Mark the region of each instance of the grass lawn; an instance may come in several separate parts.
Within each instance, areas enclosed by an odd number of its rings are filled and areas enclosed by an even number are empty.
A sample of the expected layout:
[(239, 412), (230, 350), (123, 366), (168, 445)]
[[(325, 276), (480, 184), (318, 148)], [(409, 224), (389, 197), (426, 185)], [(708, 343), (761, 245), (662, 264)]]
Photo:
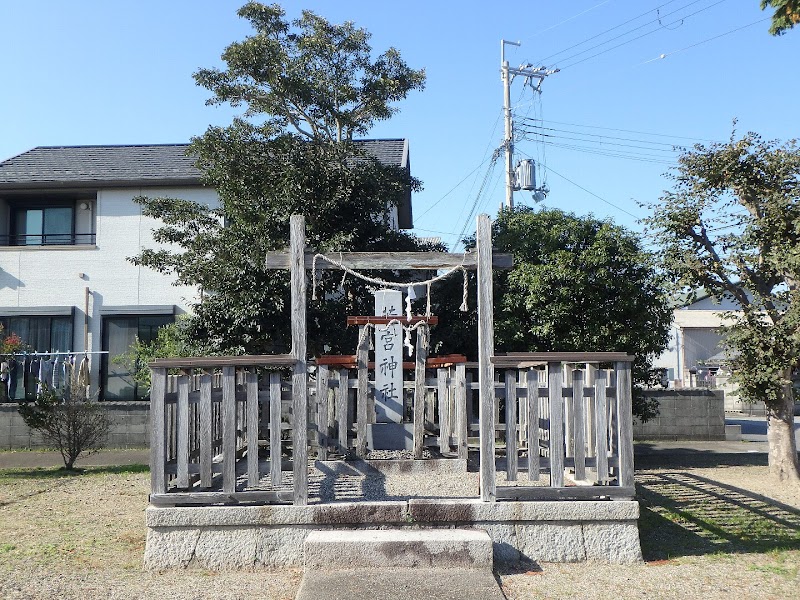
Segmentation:
[[(648, 467), (637, 472), (637, 491), (641, 505), (640, 533), (645, 563), (627, 566), (595, 564), (543, 564), (498, 574), (508, 598), (773, 598), (778, 599), (798, 597), (800, 571), (800, 495), (771, 486), (764, 465), (733, 463), (670, 468)], [(298, 570), (217, 573), (197, 570), (150, 573), (140, 570), (145, 540), (144, 518), (149, 482), (147, 466), (93, 467), (81, 474), (69, 474), (57, 469), (0, 469), (0, 598), (264, 598), (287, 600), (293, 598), (302, 573)]]

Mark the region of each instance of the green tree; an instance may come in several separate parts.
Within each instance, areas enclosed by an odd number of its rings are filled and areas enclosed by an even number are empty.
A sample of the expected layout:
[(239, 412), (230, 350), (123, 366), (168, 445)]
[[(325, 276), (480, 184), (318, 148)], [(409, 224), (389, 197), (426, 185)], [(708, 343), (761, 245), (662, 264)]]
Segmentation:
[(238, 11), (239, 16), (249, 20), (256, 34), (229, 45), (221, 56), (228, 66), (225, 70), (201, 69), (195, 75), (196, 82), (214, 93), (208, 104), (230, 103), (235, 106), (246, 103), (246, 117), (268, 115), (268, 122), (280, 130), (289, 125), (305, 138), (315, 140), (326, 139), (339, 141), (366, 134), (376, 121), (388, 119), (397, 111), (392, 102), (404, 99), (410, 91), (424, 88), (425, 72), (408, 68), (396, 49), (390, 48), (373, 60), (369, 33), (349, 21), (337, 26), (305, 9), (300, 18), (288, 23), (280, 6), (249, 2)]
[[(177, 276), (177, 283), (200, 286), (203, 295), (185, 329), (188, 340), (203, 340), (206, 351), (217, 353), (264, 353), (289, 351), (289, 273), (265, 269), (265, 252), (287, 247), (290, 215), (297, 212), (306, 215), (308, 246), (322, 252), (351, 251), (408, 251), (428, 248), (409, 235), (393, 230), (388, 213), (421, 184), (404, 171), (365, 155), (351, 136), (366, 133), (376, 120), (388, 118), (397, 109), (391, 104), (424, 84), (424, 72), (409, 69), (393, 48), (372, 61), (368, 33), (349, 24), (333, 25), (305, 10), (301, 19), (288, 23), (280, 7), (250, 2), (238, 12), (254, 26), (255, 34), (229, 46), (223, 54), (227, 70), (203, 69), (196, 74), (197, 82), (214, 93), (208, 103), (246, 104), (245, 115), (226, 127), (212, 127), (192, 142), (190, 151), (196, 155), (206, 183), (219, 193), (220, 207), (212, 209), (194, 202), (174, 198), (138, 199), (145, 213), (164, 222), (154, 233), (155, 239), (170, 247), (144, 251), (132, 261)], [(351, 282), (342, 290), (340, 273), (326, 272), (320, 278), (317, 294), (319, 301), (310, 303), (308, 317), (309, 352), (354, 350), (355, 333), (343, 327), (345, 315), (371, 312), (372, 298), (363, 283)]]
[(764, 10), (769, 6), (775, 9), (773, 14), (771, 26), (769, 31), (773, 35), (781, 35), (798, 23), (800, 23), (800, 0), (761, 0), (761, 9)]
[[(498, 351), (623, 351), (636, 356), (633, 366), (634, 381), (644, 385), (651, 380), (652, 359), (666, 347), (672, 315), (651, 258), (642, 248), (637, 237), (620, 226), (590, 217), (581, 217), (555, 209), (537, 210), (525, 206), (501, 211), (493, 225), (493, 245), (497, 251), (514, 255), (513, 269), (495, 273), (495, 345)], [(461, 298), (460, 282), (446, 282), (452, 288), (447, 308), (439, 308), (440, 325), (432, 331), (435, 340), (438, 331), (447, 331), (447, 339), (440, 342), (446, 351), (463, 351), (474, 346), (475, 314), (460, 317), (456, 307)], [(645, 420), (657, 414), (657, 405), (636, 393), (633, 413)]]
[(679, 287), (692, 289), (703, 288), (715, 297), (732, 299), (742, 310), (729, 313), (730, 324), (724, 328), (734, 379), (738, 382), (740, 398), (750, 401), (764, 401), (767, 407), (770, 472), (781, 480), (799, 481), (797, 452), (793, 430), (793, 397), (791, 378), (800, 358), (800, 153), (796, 143), (765, 142), (758, 135), (750, 133), (739, 140), (732, 138), (728, 144), (699, 145), (681, 156), (676, 171), (671, 174), (675, 186), (654, 205), (648, 223), (663, 246), (665, 267)]

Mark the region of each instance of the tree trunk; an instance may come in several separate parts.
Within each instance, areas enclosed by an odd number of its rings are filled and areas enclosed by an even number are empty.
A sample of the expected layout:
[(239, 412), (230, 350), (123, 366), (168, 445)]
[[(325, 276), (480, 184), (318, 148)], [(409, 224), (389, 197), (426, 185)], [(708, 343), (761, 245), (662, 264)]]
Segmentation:
[(768, 434), (768, 461), (770, 474), (781, 481), (800, 483), (800, 469), (798, 464), (797, 449), (794, 428), (794, 400), (790, 377), (791, 373), (787, 373), (786, 380), (790, 382), (784, 386), (781, 404), (776, 406), (767, 406)]

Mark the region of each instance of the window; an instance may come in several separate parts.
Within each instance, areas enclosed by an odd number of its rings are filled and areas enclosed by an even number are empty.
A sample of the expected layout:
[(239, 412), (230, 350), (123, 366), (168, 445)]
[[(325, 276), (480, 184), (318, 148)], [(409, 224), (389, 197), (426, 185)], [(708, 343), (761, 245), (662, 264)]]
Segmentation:
[(15, 210), (15, 224), (13, 245), (35, 245), (68, 244), (74, 243), (73, 210), (73, 206), (52, 206), (37, 208), (19, 208)]
[[(70, 314), (56, 316), (14, 316), (0, 317), (0, 323), (3, 327), (3, 336), (15, 334), (21, 339), (27, 350), (35, 353), (52, 352), (71, 352), (73, 348), (73, 318)], [(8, 366), (8, 380), (3, 379), (4, 386), (0, 386), (0, 399), (18, 400), (35, 398), (39, 374), (38, 365), (39, 357), (14, 356), (2, 358)]]
[(73, 317), (66, 316), (22, 316), (0, 317), (0, 322), (3, 326), (3, 335), (17, 334), (28, 349), (35, 352), (72, 352), (73, 328)]
[(7, 220), (1, 224), (5, 231), (0, 232), (0, 245), (21, 246), (72, 245), (91, 245), (95, 244), (93, 199), (80, 200), (73, 198), (56, 198), (43, 199), (17, 198), (7, 198), (0, 202), (1, 208), (8, 207)]
[(101, 398), (105, 400), (142, 400), (147, 398), (149, 390), (143, 389), (135, 382), (130, 371), (123, 365), (115, 363), (114, 358), (130, 351), (136, 339), (143, 343), (151, 343), (156, 339), (159, 328), (174, 322), (174, 315), (142, 315), (116, 316), (103, 317), (103, 350), (108, 351), (102, 358), (101, 391)]

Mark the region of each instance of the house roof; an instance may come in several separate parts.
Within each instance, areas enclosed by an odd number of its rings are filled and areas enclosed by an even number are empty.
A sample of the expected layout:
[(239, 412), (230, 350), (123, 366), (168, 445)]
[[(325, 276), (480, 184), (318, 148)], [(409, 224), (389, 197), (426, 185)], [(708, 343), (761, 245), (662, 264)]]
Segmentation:
[(168, 184), (199, 185), (201, 173), (194, 165), (195, 159), (186, 155), (187, 144), (162, 144), (158, 145), (52, 146), (37, 147), (0, 163), (0, 190), (31, 189), (46, 189), (72, 187), (117, 187), (127, 185), (159, 185)]
[[(186, 154), (189, 144), (143, 144), (138, 145), (47, 146), (37, 147), (0, 162), (0, 191), (8, 192), (38, 190), (52, 190), (144, 186), (201, 185), (201, 171), (195, 167), (195, 157)], [(408, 154), (408, 141), (404, 139), (367, 139), (356, 141), (365, 151), (384, 163), (410, 170)], [(413, 228), (410, 189), (405, 202), (398, 209), (400, 228)]]

